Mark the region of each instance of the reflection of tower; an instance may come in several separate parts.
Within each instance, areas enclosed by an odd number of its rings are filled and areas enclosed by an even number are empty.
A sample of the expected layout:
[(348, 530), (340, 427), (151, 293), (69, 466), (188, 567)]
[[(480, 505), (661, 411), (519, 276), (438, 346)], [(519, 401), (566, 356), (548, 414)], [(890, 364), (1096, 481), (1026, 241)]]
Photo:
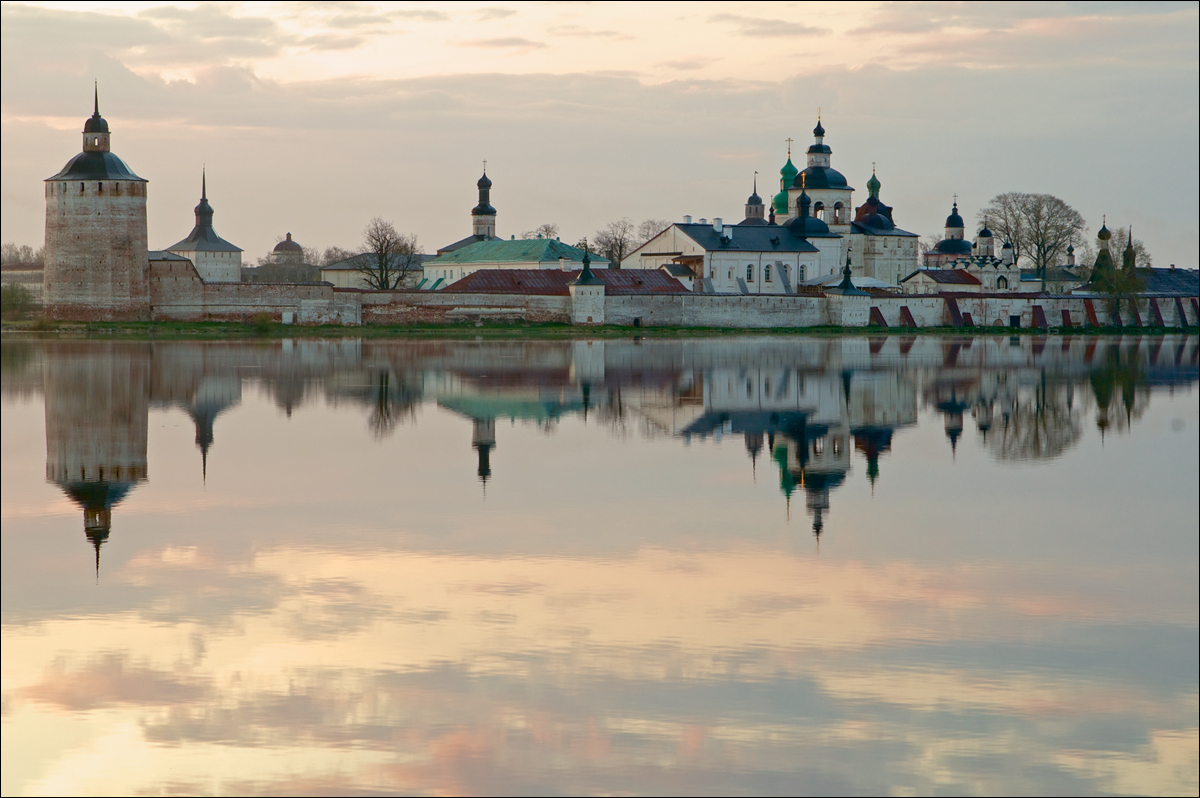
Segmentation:
[(806, 508), (813, 517), (813, 532), (819, 541), (824, 525), (824, 515), (830, 506), (829, 500), (830, 492), (843, 482), (850, 468), (848, 431), (842, 424), (832, 429), (822, 424), (800, 423), (783, 436), (776, 437), (773, 456), (780, 468), (781, 488), (789, 500), (798, 485), (804, 488)]
[(473, 428), (472, 445), (478, 453), (478, 469), (477, 473), (484, 486), (491, 475), (490, 462), (490, 452), (495, 446), (495, 417), (490, 417), (485, 419), (473, 419)]
[(867, 477), (873, 489), (879, 474), (879, 456), (891, 449), (893, 430), (889, 428), (877, 427), (868, 427), (853, 431), (855, 447), (864, 454), (867, 460)]
[(216, 417), (224, 410), (238, 403), (241, 397), (241, 380), (235, 377), (203, 377), (200, 382), (192, 403), (184, 408), (195, 424), (196, 432), (195, 441), (202, 454), (202, 476), (206, 481), (207, 463), (207, 456), (214, 439), (213, 426)]
[(147, 473), (147, 447), (150, 349), (148, 345), (109, 345), (65, 344), (48, 346), (45, 379), (45, 407), (48, 481), (54, 482), (84, 510), (85, 534), (96, 550), (97, 572), (100, 547), (110, 535), (112, 510)]

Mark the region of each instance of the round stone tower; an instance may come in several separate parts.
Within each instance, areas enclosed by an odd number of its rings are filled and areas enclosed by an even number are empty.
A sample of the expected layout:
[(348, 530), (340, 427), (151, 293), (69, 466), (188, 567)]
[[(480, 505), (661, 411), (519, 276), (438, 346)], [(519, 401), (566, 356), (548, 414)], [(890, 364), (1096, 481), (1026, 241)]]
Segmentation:
[(98, 95), (94, 114), (84, 123), (82, 152), (71, 159), (59, 173), (45, 180), (46, 202), (44, 296), (47, 313), (56, 318), (86, 320), (149, 319), (149, 305), (146, 197), (147, 181), (135, 174), (120, 158), (111, 153), (109, 124), (98, 113)]

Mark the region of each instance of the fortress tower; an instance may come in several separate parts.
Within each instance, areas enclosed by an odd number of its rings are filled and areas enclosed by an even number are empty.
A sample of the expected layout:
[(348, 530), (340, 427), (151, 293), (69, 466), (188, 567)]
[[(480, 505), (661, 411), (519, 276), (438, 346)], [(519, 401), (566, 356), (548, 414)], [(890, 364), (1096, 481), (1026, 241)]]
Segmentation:
[(147, 181), (133, 173), (126, 163), (110, 151), (109, 123), (98, 113), (98, 94), (94, 114), (84, 123), (82, 152), (71, 159), (59, 173), (45, 180), (46, 204), (44, 293), (47, 312), (54, 317), (85, 320), (140, 319), (149, 318), (148, 259), (146, 201)]

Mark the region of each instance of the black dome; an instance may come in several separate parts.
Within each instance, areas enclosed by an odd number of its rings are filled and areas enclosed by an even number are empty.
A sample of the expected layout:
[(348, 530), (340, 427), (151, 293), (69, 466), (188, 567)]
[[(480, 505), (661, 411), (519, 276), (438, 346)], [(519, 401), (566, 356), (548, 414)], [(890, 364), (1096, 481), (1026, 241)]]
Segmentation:
[(107, 121), (96, 112), (86, 120), (83, 133), (110, 133)]
[(492, 185), (492, 181), (488, 177), (485, 172), (476, 184), (479, 189), (489, 189)]
[(80, 153), (72, 158), (59, 173), (48, 179), (53, 180), (116, 180), (146, 182), (132, 171), (124, 161), (111, 152), (90, 151)]
[(273, 252), (303, 252), (302, 246), (292, 240), (290, 231), (286, 236), (285, 240), (281, 241), (274, 247)]
[(994, 235), (986, 225), (978, 232), (977, 237), (990, 238), (994, 238)]
[(788, 229), (796, 236), (804, 237), (812, 235), (829, 235), (829, 230), (828, 225), (823, 221), (816, 217), (812, 216), (798, 216), (787, 224)]
[(948, 239), (939, 242), (935, 247), (935, 251), (942, 254), (969, 255), (972, 249), (972, 243), (963, 239)]
[(822, 125), (819, 118), (816, 126), (813, 131), (813, 135), (819, 137), (823, 137), (825, 134), (825, 130)]
[(747, 201), (746, 205), (761, 205), (763, 204), (762, 200), (756, 192), (751, 194)]
[(843, 189), (848, 187), (846, 179), (841, 173), (830, 167), (810, 166), (799, 173), (793, 182), (793, 187), (803, 187), (818, 189)]
[(945, 227), (950, 228), (965, 228), (965, 224), (962, 217), (958, 214), (957, 204), (955, 203), (953, 207), (952, 212), (947, 218), (945, 223)]

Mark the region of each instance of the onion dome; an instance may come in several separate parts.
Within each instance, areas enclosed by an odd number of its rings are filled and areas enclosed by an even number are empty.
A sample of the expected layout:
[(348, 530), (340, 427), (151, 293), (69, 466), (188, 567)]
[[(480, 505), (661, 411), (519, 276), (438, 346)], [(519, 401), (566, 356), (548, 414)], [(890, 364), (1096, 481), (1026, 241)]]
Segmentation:
[(956, 201), (953, 206), (952, 213), (947, 218), (945, 224), (945, 228), (965, 228), (965, 224), (958, 210)]
[(1101, 241), (1109, 241), (1112, 236), (1111, 230), (1110, 232), (1104, 223), (1101, 228), (1097, 234), (1097, 238)]
[(816, 126), (813, 130), (813, 135), (816, 137), (823, 137), (826, 132), (822, 125), (819, 116), (818, 121)]
[(785, 164), (780, 171), (783, 186), (788, 186), (792, 185), (799, 171), (792, 162), (790, 155)]
[(788, 194), (786, 190), (781, 190), (772, 200), (773, 210), (776, 215), (786, 215), (788, 212)]
[(878, 198), (881, 185), (873, 169), (872, 175), (867, 183), (867, 189), (871, 198)]
[(816, 166), (809, 166), (800, 173), (793, 182), (793, 187), (800, 187), (802, 181), (808, 186), (818, 189), (847, 189), (848, 185), (845, 177), (838, 171), (830, 167)]
[(488, 177), (485, 171), (481, 178), (477, 182), (477, 187), (480, 189), (490, 189), (492, 185), (492, 181)]
[(303, 253), (303, 248), (296, 242), (292, 240), (292, 235), (289, 231), (286, 235), (285, 240), (279, 242), (274, 248), (273, 253)]
[(1013, 250), (1013, 247), (1011, 243), (1006, 241), (1003, 245), (1001, 249), (1004, 250)]

